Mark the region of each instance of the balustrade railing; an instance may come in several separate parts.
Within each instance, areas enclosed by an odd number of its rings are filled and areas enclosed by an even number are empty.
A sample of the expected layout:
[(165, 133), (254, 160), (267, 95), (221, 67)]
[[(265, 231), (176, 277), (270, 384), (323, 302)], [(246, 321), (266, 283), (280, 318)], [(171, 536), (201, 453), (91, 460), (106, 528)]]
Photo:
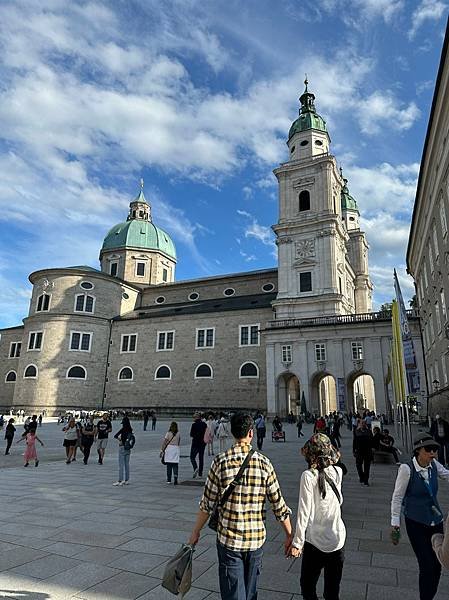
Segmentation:
[[(365, 323), (391, 320), (391, 312), (387, 311), (376, 312), (344, 315), (333, 315), (299, 319), (286, 319), (270, 321), (268, 324), (268, 328), (274, 329), (278, 328), (322, 326), (325, 325), (335, 325), (361, 323)], [(413, 309), (406, 311), (408, 319), (415, 319), (419, 318), (419, 312)]]

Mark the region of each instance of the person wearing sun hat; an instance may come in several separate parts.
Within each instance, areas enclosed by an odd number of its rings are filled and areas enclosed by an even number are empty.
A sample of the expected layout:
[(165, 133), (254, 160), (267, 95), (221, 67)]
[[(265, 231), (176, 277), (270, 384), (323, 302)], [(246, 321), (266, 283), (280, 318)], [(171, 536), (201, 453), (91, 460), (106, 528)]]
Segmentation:
[(309, 467), (301, 474), (296, 530), (288, 554), (293, 557), (302, 556), (302, 561), (300, 581), (302, 595), (304, 600), (317, 600), (316, 588), (321, 572), (324, 567), (324, 597), (330, 600), (338, 600), (344, 560), (344, 546), (346, 538), (346, 529), (341, 516), (342, 493), (341, 486), (345, 467), (339, 464), (340, 454), (332, 444), (328, 436), (322, 433), (316, 433), (306, 443), (301, 451)]
[(438, 453), (439, 445), (432, 436), (422, 433), (413, 440), (413, 455), (410, 462), (402, 464), (399, 468), (391, 503), (391, 538), (394, 545), (399, 544), (401, 509), (403, 508), (406, 530), (413, 550), (417, 558), (419, 570), (419, 584), (420, 600), (432, 600), (436, 595), (441, 574), (441, 566), (432, 548), (432, 536), (439, 533), (443, 533), (443, 515), (437, 499), (438, 487), (438, 478), (449, 481), (449, 471), (436, 460)]

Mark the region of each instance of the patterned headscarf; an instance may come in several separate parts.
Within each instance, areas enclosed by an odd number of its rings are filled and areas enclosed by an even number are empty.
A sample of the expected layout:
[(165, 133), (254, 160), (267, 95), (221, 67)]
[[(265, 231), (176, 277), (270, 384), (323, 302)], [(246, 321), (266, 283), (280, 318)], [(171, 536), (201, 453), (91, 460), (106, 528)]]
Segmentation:
[(339, 453), (332, 444), (328, 436), (322, 433), (316, 433), (306, 442), (301, 451), (310, 467), (320, 470), (337, 463), (340, 457)]

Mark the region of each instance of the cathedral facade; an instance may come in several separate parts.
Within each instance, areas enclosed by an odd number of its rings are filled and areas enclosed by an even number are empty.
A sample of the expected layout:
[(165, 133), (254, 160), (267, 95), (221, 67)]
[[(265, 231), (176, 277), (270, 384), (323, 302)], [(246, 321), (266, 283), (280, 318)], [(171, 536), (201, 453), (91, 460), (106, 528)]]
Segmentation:
[[(273, 227), (278, 248), (278, 268), (175, 282), (176, 248), (168, 233), (155, 225), (143, 189), (131, 203), (126, 221), (113, 227), (106, 235), (100, 253), (100, 270), (84, 266), (40, 270), (29, 275), (33, 288), (29, 313), (21, 325), (0, 331), (0, 409), (29, 407), (50, 412), (73, 408), (151, 408), (160, 413), (189, 414), (195, 409), (214, 410), (257, 409), (282, 415), (306, 409), (318, 413), (366, 407), (387, 413), (391, 404), (388, 373), (391, 332), (390, 315), (372, 312), (372, 287), (368, 265), (368, 245), (360, 224), (360, 212), (330, 149), (330, 139), (324, 119), (316, 112), (314, 95), (306, 88), (300, 99), (300, 111), (288, 134), (289, 159), (274, 171), (279, 183), (279, 220)], [(419, 364), (422, 370), (418, 318), (410, 314)]]

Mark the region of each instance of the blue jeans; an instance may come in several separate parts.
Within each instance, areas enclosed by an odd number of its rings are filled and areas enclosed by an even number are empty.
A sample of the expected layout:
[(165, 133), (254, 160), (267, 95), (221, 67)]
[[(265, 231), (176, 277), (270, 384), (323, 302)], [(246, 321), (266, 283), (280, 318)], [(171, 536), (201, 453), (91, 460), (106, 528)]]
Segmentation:
[(223, 545), (217, 539), (217, 548), (219, 563), (219, 579), (221, 598), (223, 600), (257, 600), (257, 585), (258, 577), (261, 571), (263, 551), (262, 547), (256, 550), (250, 551), (238, 551), (232, 550)]
[(125, 450), (124, 446), (119, 446), (119, 474), (118, 481), (129, 481), (129, 472), (130, 450)]

